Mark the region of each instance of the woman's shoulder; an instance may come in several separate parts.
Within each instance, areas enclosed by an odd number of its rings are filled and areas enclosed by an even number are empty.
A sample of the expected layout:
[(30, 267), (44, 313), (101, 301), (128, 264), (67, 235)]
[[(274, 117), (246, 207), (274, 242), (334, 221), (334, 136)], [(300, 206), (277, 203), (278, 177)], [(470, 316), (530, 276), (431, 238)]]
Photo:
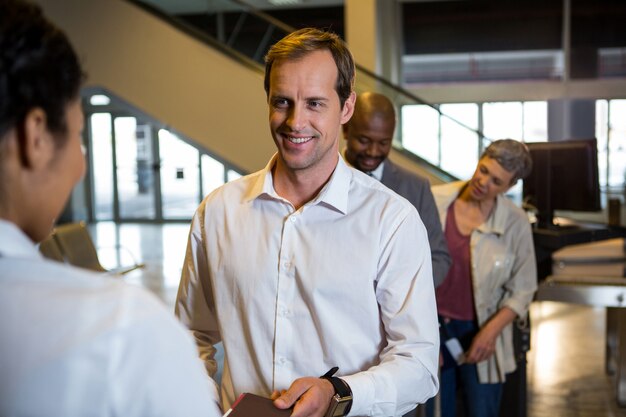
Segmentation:
[(506, 219), (506, 223), (510, 225), (516, 225), (520, 227), (530, 227), (530, 222), (527, 213), (521, 208), (517, 205), (509, 198), (503, 195), (499, 195), (497, 204), (501, 213), (501, 217), (503, 217)]
[(436, 206), (440, 209), (445, 208), (450, 205), (451, 201), (455, 199), (466, 182), (467, 181), (453, 181), (455, 182), (446, 183), (438, 185), (432, 186), (431, 189), (435, 202)]

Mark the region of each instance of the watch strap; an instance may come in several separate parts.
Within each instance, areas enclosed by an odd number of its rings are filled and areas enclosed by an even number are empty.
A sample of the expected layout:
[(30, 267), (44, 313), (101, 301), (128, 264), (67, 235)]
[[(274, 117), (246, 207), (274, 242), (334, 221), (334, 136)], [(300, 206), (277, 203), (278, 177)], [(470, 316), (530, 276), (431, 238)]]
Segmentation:
[[(344, 416), (348, 414), (351, 408), (352, 404), (352, 392), (348, 384), (343, 380), (337, 377), (332, 376), (338, 370), (338, 366), (330, 369), (327, 373), (321, 376), (320, 378), (328, 380), (333, 386), (336, 394), (334, 396), (332, 401), (336, 401), (335, 406), (333, 406), (331, 401), (331, 407), (327, 413), (327, 416), (343, 415)], [(347, 404), (341, 413), (342, 414), (334, 414), (336, 407), (339, 402), (346, 402)]]
[(336, 393), (341, 397), (347, 397), (352, 395), (351, 389), (346, 382), (341, 379), (337, 377), (329, 376), (323, 376), (319, 378), (328, 380), (332, 384), (334, 388)]

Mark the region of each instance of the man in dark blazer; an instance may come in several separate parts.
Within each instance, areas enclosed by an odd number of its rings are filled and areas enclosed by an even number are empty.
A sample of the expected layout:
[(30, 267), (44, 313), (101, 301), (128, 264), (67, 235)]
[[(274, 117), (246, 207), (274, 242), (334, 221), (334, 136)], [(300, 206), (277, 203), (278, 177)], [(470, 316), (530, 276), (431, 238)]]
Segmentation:
[(427, 230), (431, 253), (433, 268), (434, 285), (438, 286), (445, 278), (451, 263), (437, 210), (428, 180), (413, 173), (393, 163), (387, 158), (392, 146), (392, 140), (396, 122), (395, 110), (393, 105), (387, 97), (381, 94), (370, 92), (359, 94), (356, 101), (354, 113), (349, 122), (343, 125), (343, 133), (348, 145), (344, 152), (345, 159), (355, 168), (376, 178), (385, 185), (411, 202), (417, 210)]

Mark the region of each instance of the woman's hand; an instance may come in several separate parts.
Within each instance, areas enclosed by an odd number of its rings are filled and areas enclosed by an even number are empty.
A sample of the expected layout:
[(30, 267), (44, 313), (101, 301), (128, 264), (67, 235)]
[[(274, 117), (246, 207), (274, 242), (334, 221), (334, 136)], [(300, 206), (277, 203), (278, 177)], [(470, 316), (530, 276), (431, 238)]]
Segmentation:
[(465, 363), (477, 363), (488, 359), (495, 351), (495, 341), (500, 332), (491, 328), (488, 322), (476, 335), (472, 341), (471, 345), (465, 356)]
[(514, 311), (507, 307), (503, 307), (481, 328), (472, 341), (470, 348), (466, 353), (465, 363), (477, 363), (488, 359), (495, 353), (495, 343), (497, 338), (503, 329), (510, 323), (514, 321), (517, 316)]

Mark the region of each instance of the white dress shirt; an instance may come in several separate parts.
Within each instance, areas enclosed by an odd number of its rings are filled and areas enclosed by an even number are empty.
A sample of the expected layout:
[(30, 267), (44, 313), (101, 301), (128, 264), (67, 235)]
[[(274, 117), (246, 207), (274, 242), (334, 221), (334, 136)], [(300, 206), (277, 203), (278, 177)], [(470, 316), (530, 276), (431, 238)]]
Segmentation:
[(0, 416), (181, 416), (216, 417), (221, 415), (217, 402), (217, 391), (214, 383), (207, 377), (188, 331), (162, 305), (155, 297), (140, 288), (127, 285), (118, 280), (44, 259), (27, 236), (12, 223), (0, 219)]
[(319, 376), (335, 365), (339, 367), (338, 373), (351, 387), (354, 398), (350, 416), (399, 416), (435, 395), (438, 388), (438, 332), (429, 247), (425, 229), (412, 205), (377, 181), (350, 167), (340, 158), (332, 177), (315, 198), (297, 210), (274, 191), (271, 169), (276, 160), (275, 155), (265, 169), (227, 184), (211, 193), (201, 204), (193, 219), (177, 304), (177, 314), (193, 331), (209, 372), (215, 372), (212, 344), (223, 341), (225, 357), (222, 391), (223, 408), (228, 408), (241, 392), (251, 392), (268, 397), (273, 390), (286, 390), (295, 379), (306, 376)]
[(367, 176), (368, 175), (374, 178), (379, 181), (383, 180), (382, 179), (384, 167), (385, 162), (384, 161), (379, 164), (377, 168), (372, 171), (367, 172)]

